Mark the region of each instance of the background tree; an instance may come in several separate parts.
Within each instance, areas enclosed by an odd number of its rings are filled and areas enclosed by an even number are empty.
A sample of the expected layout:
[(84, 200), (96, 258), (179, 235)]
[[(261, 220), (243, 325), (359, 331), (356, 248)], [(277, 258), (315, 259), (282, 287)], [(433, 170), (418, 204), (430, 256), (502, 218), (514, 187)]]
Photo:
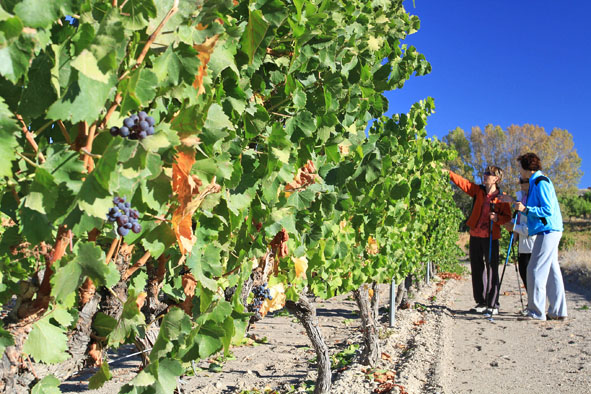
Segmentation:
[(499, 126), (487, 125), (483, 130), (476, 125), (468, 135), (459, 127), (451, 131), (443, 139), (447, 144), (458, 152), (458, 156), (454, 161), (449, 163), (449, 168), (468, 178), (474, 178), (478, 182), (482, 182), (482, 174), (487, 165), (497, 165), (505, 171), (505, 176), (502, 186), (503, 190), (510, 194), (514, 194), (518, 190), (516, 181), (519, 176), (519, 169), (515, 159), (521, 154), (528, 152), (534, 152), (541, 158), (544, 173), (550, 177), (558, 191), (571, 191), (576, 188), (582, 174), (580, 168), (581, 160), (576, 151), (572, 136), (567, 130), (554, 128), (549, 135), (543, 127), (527, 124), (522, 126), (511, 125), (505, 131)]

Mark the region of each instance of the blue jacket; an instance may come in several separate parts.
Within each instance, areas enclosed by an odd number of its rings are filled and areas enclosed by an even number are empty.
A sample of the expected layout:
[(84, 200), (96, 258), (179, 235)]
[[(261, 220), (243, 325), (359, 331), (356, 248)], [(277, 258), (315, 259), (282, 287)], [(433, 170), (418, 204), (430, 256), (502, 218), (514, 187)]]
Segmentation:
[(530, 236), (544, 232), (554, 231), (559, 232), (563, 232), (563, 222), (558, 201), (553, 184), (549, 179), (545, 180), (540, 180), (536, 185), (536, 178), (544, 176), (541, 171), (537, 171), (529, 178), (529, 192), (526, 206), (527, 220)]

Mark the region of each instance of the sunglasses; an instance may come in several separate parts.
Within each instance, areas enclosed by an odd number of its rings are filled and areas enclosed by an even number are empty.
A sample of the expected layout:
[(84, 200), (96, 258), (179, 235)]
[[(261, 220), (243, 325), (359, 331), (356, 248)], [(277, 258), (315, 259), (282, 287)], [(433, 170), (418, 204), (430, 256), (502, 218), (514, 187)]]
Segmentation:
[(486, 173), (485, 171), (483, 175), (486, 176), (496, 176), (496, 175), (492, 173), (487, 171)]

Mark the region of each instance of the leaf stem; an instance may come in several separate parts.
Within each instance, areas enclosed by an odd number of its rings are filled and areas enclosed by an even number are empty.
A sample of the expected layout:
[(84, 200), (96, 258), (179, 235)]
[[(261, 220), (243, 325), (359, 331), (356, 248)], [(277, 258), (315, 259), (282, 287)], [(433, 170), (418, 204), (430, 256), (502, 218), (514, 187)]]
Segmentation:
[(150, 36), (143, 48), (142, 51), (138, 57), (134, 66), (134, 69), (138, 67), (143, 61), (152, 43), (153, 43), (165, 24), (178, 10), (179, 0), (174, 0), (173, 5), (156, 29)]
[(28, 163), (34, 167), (37, 168), (40, 166), (34, 162), (19, 152), (17, 150), (16, 154), (22, 158)]
[(43, 125), (36, 131), (35, 135), (38, 136), (50, 125), (54, 122), (53, 121), (49, 121)]

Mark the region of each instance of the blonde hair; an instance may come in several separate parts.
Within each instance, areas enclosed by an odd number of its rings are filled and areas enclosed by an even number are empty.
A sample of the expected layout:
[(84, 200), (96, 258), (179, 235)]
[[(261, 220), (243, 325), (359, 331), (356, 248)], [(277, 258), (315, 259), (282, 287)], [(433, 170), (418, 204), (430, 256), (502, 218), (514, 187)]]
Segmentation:
[(498, 186), (503, 179), (504, 174), (503, 170), (499, 167), (495, 166), (488, 166), (485, 168), (485, 172), (488, 172), (492, 174), (497, 177), (498, 177), (498, 179), (496, 183)]

